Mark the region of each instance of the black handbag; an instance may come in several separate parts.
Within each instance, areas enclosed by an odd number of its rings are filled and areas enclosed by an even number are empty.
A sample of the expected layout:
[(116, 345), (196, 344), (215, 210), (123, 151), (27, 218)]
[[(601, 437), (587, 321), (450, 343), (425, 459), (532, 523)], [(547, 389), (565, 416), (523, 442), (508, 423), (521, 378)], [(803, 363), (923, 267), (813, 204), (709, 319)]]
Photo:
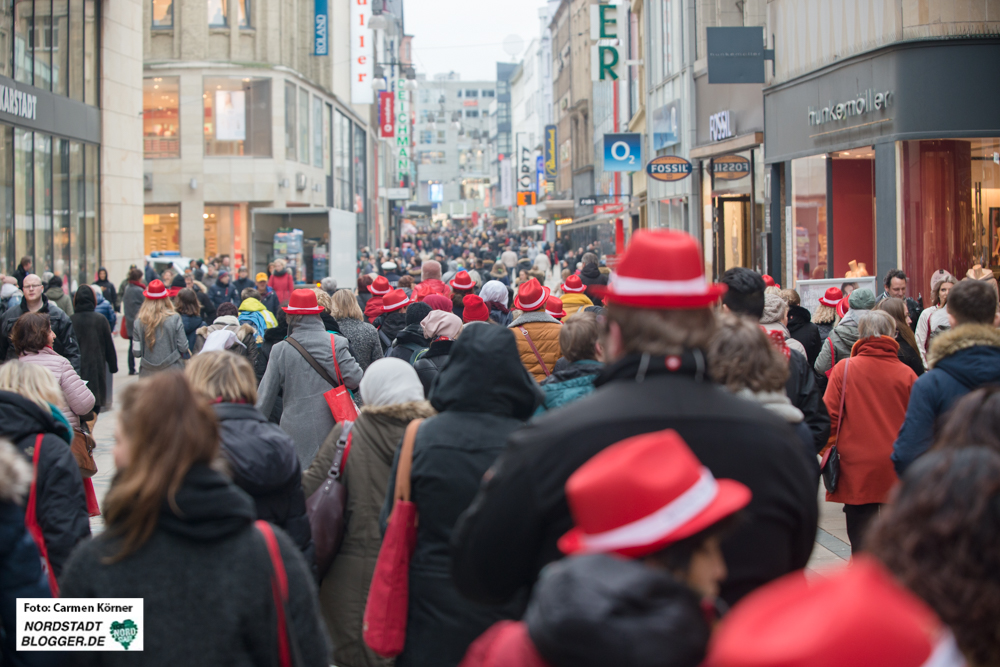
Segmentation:
[(840, 456), (837, 445), (844, 416), (845, 399), (850, 358), (845, 361), (845, 369), (841, 392), (840, 407), (838, 417), (838, 431), (833, 445), (824, 456), (821, 462), (821, 469), (824, 485), (828, 492), (832, 493), (836, 492), (839, 483), (840, 471)]
[(345, 421), (337, 444), (332, 464), (325, 482), (307, 499), (306, 504), (315, 550), (315, 559), (318, 575), (321, 580), (328, 571), (341, 546), (345, 532), (346, 488), (341, 481), (341, 468), (353, 425), (353, 421)]

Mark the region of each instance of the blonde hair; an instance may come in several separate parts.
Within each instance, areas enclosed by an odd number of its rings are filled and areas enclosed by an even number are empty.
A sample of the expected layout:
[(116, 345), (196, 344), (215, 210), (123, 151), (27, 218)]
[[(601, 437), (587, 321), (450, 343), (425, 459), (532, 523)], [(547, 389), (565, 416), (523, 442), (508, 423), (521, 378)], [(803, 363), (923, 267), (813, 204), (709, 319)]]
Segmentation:
[(779, 292), (779, 296), (790, 306), (800, 306), (800, 295), (793, 289), (781, 289)]
[(23, 363), (15, 359), (0, 366), (0, 390), (7, 391), (17, 394), (37, 405), (47, 413), (51, 412), (51, 406), (59, 406), (63, 400), (62, 392), (52, 372), (39, 365)]
[(331, 313), (338, 321), (342, 319), (351, 319), (360, 321), (364, 321), (364, 315), (357, 301), (356, 295), (353, 290), (345, 289), (335, 292), (331, 299), (332, 304)]
[(204, 394), (211, 400), (221, 400), (222, 402), (255, 404), (257, 400), (256, 377), (252, 366), (244, 357), (229, 351), (220, 350), (200, 353), (189, 361), (184, 371), (194, 389)]
[(816, 309), (811, 319), (812, 322), (816, 324), (823, 324), (835, 322), (837, 318), (836, 310), (834, 308), (820, 304)]
[(146, 298), (139, 311), (136, 319), (142, 323), (145, 331), (146, 344), (150, 347), (154, 347), (156, 340), (156, 331), (170, 316), (175, 314), (175, 309), (171, 299), (166, 298), (160, 299), (152, 299)]
[(282, 270), (286, 268), (287, 264), (286, 260), (278, 258), (280, 259), (275, 259), (273, 263), (275, 270)]
[(312, 290), (316, 295), (318, 305), (323, 308), (326, 314), (331, 314), (332, 308), (332, 301), (330, 295), (325, 291), (320, 288), (312, 288)]

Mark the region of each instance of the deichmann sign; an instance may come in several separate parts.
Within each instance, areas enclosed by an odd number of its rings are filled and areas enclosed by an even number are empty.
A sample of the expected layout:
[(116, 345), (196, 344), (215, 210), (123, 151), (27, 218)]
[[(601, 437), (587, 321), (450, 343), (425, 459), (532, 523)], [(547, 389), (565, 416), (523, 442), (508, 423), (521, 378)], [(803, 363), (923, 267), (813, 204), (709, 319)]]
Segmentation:
[(351, 102), (355, 104), (373, 104), (374, 91), (371, 84), (373, 76), (372, 32), (368, 26), (371, 13), (369, 0), (350, 0), (351, 72)]
[(395, 120), (395, 147), (397, 168), (396, 169), (397, 176), (401, 177), (410, 173), (410, 157), (409, 152), (411, 147), (410, 120), (410, 107), (409, 92), (404, 88), (405, 78), (398, 78), (396, 87), (398, 92), (396, 99), (397, 105)]
[(690, 162), (685, 159), (678, 156), (662, 156), (650, 161), (646, 167), (646, 173), (653, 179), (666, 182), (682, 180), (691, 174), (692, 170), (692, 166)]
[(37, 96), (23, 92), (11, 87), (0, 85), (0, 111), (12, 115), (31, 120), (35, 120), (37, 116)]
[(831, 101), (825, 107), (817, 109), (811, 105), (808, 109), (808, 125), (820, 125), (830, 122), (843, 120), (850, 117), (863, 115), (887, 108), (891, 101), (892, 95), (891, 91), (877, 92), (873, 89), (868, 89), (859, 94), (857, 98), (838, 103)]
[(314, 7), (314, 55), (319, 56), (324, 56), (328, 55), (329, 49), (329, 27), (328, 4), (327, 0), (315, 0)]
[(716, 180), (738, 180), (750, 175), (750, 161), (746, 158), (736, 155), (728, 155), (713, 159), (713, 175)]
[[(608, 40), (615, 40), (619, 39), (618, 26), (627, 26), (628, 22), (625, 18), (627, 5), (593, 4), (590, 7), (590, 36), (593, 41)], [(624, 65), (624, 51), (619, 40), (619, 45), (600, 44), (591, 47), (591, 73), (593, 81), (613, 81), (619, 79)]]

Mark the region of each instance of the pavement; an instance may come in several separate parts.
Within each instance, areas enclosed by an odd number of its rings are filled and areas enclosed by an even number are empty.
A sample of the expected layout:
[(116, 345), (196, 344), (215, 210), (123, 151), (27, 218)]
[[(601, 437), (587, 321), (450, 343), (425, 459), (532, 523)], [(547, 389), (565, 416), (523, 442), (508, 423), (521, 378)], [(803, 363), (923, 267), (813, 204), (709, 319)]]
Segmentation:
[[(92, 478), (99, 503), (103, 508), (103, 500), (114, 476), (115, 469), (112, 452), (114, 444), (114, 433), (117, 420), (117, 409), (122, 391), (136, 380), (138, 376), (129, 376), (127, 368), (127, 342), (115, 332), (114, 341), (118, 356), (119, 373), (115, 374), (113, 408), (100, 414), (94, 432), (96, 447), (94, 453), (98, 466), (98, 473)], [(820, 516), (816, 542), (806, 570), (811, 574), (821, 575), (846, 565), (850, 558), (851, 552), (846, 530), (846, 523), (841, 504), (826, 502), (822, 484), (818, 484), (818, 493)], [(91, 522), (92, 533), (97, 534), (103, 531), (104, 526), (103, 517), (92, 517)], [(551, 275), (545, 284), (556, 289), (560, 281)]]

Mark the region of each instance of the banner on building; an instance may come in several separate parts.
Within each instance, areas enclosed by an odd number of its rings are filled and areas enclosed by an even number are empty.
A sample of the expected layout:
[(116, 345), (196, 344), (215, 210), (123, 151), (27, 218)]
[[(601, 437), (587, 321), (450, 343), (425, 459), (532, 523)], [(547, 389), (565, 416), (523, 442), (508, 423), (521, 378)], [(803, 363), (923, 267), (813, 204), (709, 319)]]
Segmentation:
[(372, 32), (368, 26), (371, 15), (371, 7), (368, 0), (350, 0), (350, 14), (351, 26), (350, 30), (351, 44), (350, 50), (351, 60), (351, 103), (356, 104), (372, 104), (374, 100), (374, 92), (372, 86), (374, 58), (372, 44)]
[(242, 141), (246, 139), (246, 122), (245, 91), (233, 91), (215, 90), (216, 133), (215, 139), (219, 141)]
[(508, 158), (504, 158), (500, 162), (499, 176), (500, 180), (500, 194), (501, 198), (500, 207), (509, 207), (514, 205), (514, 190), (512, 160)]
[(389, 91), (381, 91), (379, 94), (379, 112), (380, 138), (393, 138), (395, 135), (395, 96), (393, 92)]
[(315, 0), (314, 5), (314, 55), (319, 56), (326, 56), (329, 52), (329, 25), (328, 0)]
[(545, 186), (546, 182), (545, 175), (544, 160), (542, 155), (536, 155), (535, 189), (539, 197), (543, 196), (545, 192)]
[(545, 168), (545, 177), (547, 181), (554, 183), (557, 176), (557, 127), (554, 125), (547, 125), (544, 129), (544, 138), (543, 142), (544, 146), (544, 152), (543, 156)]
[(530, 192), (534, 190), (535, 174), (535, 164), (533, 147), (529, 146), (529, 137), (528, 133), (521, 132), (516, 134), (516, 151), (515, 155), (516, 167), (517, 192)]
[(397, 82), (395, 125), (395, 141), (396, 173), (400, 178), (410, 173), (411, 141), (411, 128), (410, 117), (411, 111), (410, 94), (403, 86), (405, 79), (399, 78)]
[(643, 167), (641, 152), (641, 133), (610, 133), (604, 135), (604, 154), (603, 171), (608, 172), (628, 172), (641, 171)]

